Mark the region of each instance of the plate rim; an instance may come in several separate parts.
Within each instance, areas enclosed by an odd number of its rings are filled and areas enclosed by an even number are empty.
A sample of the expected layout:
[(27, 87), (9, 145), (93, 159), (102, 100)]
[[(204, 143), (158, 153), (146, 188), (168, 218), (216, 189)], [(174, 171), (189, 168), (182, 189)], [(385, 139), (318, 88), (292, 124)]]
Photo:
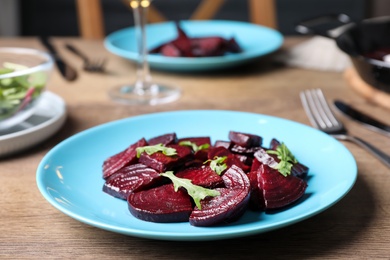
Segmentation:
[[(132, 117), (116, 120), (92, 127), (76, 134), (64, 140), (48, 152), (39, 164), (36, 174), (36, 180), (38, 188), (45, 199), (53, 206), (61, 212), (83, 223), (105, 230), (130, 236), (161, 240), (184, 241), (203, 241), (234, 238), (239, 237), (262, 233), (277, 229), (297, 223), (309, 218), (322, 212), (329, 208), (346, 196), (353, 187), (357, 178), (357, 163), (351, 152), (337, 140), (318, 130), (307, 125), (291, 120), (273, 116), (250, 112), (227, 110), (214, 110), (207, 109), (203, 110), (188, 110), (168, 111), (139, 115)], [(76, 138), (82, 138), (83, 135), (87, 135), (96, 129), (112, 126), (116, 124), (120, 124), (126, 121), (133, 121), (133, 119), (181, 113), (199, 113), (214, 112), (246, 114), (279, 120), (298, 125), (302, 127), (308, 128), (321, 134), (326, 138), (328, 138), (339, 145), (352, 161), (353, 180), (349, 183), (349, 187), (335, 200), (318, 210), (313, 211), (298, 218), (286, 219), (273, 224), (260, 230), (252, 227), (242, 228), (238, 231), (215, 230), (207, 235), (199, 233), (194, 236), (194, 234), (187, 234), (170, 232), (168, 235), (165, 231), (151, 231), (139, 230), (128, 227), (124, 228), (110, 223), (103, 223), (86, 217), (76, 213), (58, 204), (53, 197), (46, 193), (46, 188), (43, 184), (43, 180), (44, 174), (38, 170), (45, 168), (45, 160), (55, 153), (57, 149), (61, 149), (62, 145), (67, 142), (71, 142)]]

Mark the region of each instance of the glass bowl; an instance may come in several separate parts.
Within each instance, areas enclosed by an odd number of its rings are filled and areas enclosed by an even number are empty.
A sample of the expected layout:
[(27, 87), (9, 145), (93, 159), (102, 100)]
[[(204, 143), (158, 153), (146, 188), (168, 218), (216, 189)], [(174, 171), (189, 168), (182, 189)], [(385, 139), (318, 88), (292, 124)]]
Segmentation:
[(48, 53), (34, 49), (6, 47), (0, 47), (0, 131), (16, 125), (24, 121), (33, 114), (37, 103), (45, 90), (48, 80), (53, 69), (53, 59)]

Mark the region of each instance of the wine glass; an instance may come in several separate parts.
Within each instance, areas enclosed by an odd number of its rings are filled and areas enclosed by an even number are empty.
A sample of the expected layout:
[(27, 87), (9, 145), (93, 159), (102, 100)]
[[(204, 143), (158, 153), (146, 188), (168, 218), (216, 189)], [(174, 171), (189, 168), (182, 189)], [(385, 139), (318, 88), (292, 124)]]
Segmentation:
[(149, 65), (147, 59), (147, 53), (148, 53), (146, 41), (146, 21), (148, 8), (152, 0), (128, 0), (130, 6), (133, 11), (137, 44), (138, 51), (137, 70), (137, 79), (133, 84), (129, 84), (118, 86), (110, 90), (109, 94), (112, 99), (119, 102), (132, 105), (154, 105), (166, 103), (174, 101), (180, 97), (181, 92), (179, 88), (160, 84), (153, 82), (150, 73)]

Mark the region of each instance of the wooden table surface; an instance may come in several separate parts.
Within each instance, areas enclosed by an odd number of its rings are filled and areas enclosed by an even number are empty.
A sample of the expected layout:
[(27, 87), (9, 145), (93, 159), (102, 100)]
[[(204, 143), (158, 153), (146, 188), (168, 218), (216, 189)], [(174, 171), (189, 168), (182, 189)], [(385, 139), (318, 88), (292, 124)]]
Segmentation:
[[(15, 155), (0, 159), (0, 258), (9, 259), (21, 258), (32, 259), (56, 258), (65, 259), (77, 258), (90, 259), (154, 259), (285, 259), (320, 259), (390, 259), (390, 170), (360, 148), (350, 143), (344, 143), (356, 159), (358, 166), (358, 179), (352, 190), (338, 203), (325, 211), (302, 222), (277, 230), (253, 236), (219, 241), (195, 242), (181, 242), (150, 240), (113, 233), (84, 224), (60, 212), (45, 200), (38, 190), (35, 179), (37, 166), (46, 153), (59, 142), (83, 130), (111, 121), (142, 114), (164, 111), (198, 109), (224, 109), (260, 113), (288, 119), (310, 125), (299, 100), (299, 92), (308, 88), (322, 88), (330, 101), (339, 97), (390, 124), (390, 111), (367, 102), (348, 87), (341, 73), (316, 71), (285, 67), (273, 62), (272, 55), (243, 68), (218, 73), (180, 74), (152, 71), (155, 80), (175, 84), (181, 87), (184, 95), (176, 102), (160, 106), (144, 107), (134, 107), (115, 103), (108, 98), (107, 91), (116, 85), (135, 80), (135, 65), (107, 52), (101, 41), (85, 41), (75, 38), (53, 38), (54, 42), (67, 60), (79, 69), (79, 80), (70, 83), (64, 80), (56, 70), (53, 74), (47, 89), (62, 97), (67, 103), (67, 121), (60, 131), (36, 147)], [(83, 73), (80, 59), (62, 48), (65, 41), (73, 43), (91, 56), (108, 58), (107, 74)], [(352, 121), (344, 120), (351, 133), (364, 138), (390, 154), (390, 138), (369, 131)], [(0, 38), (0, 46), (16, 46), (44, 49), (36, 38)], [(294, 43), (293, 39), (286, 39), (285, 49)]]

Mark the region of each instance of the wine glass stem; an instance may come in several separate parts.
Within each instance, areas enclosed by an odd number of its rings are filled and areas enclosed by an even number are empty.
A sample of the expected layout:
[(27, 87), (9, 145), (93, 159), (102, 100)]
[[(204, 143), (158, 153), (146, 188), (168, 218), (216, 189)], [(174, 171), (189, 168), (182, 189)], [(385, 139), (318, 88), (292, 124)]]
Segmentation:
[(139, 95), (143, 95), (147, 94), (152, 95), (157, 91), (157, 87), (151, 83), (152, 79), (151, 78), (149, 66), (147, 59), (147, 53), (146, 28), (146, 20), (147, 16), (148, 6), (143, 6), (140, 4), (135, 7), (133, 7), (133, 11), (136, 33), (138, 51), (137, 74), (137, 78), (134, 91)]

